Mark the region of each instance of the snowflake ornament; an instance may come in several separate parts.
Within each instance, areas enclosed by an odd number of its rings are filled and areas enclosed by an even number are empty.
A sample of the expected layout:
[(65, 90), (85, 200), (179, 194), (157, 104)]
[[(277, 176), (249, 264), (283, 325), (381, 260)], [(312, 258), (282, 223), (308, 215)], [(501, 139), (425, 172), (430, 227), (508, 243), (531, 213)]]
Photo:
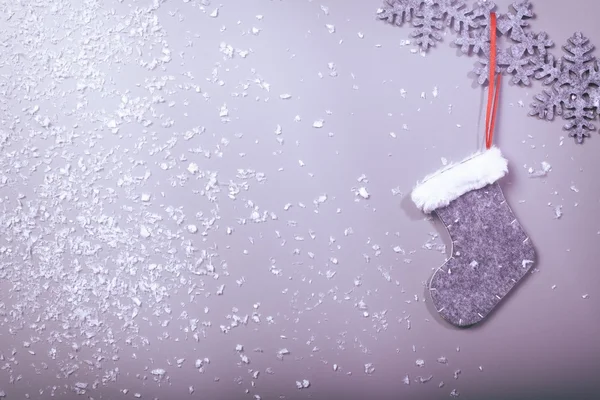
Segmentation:
[[(564, 48), (568, 54), (557, 60), (547, 50), (555, 45), (545, 32), (536, 33), (529, 31), (529, 20), (535, 17), (530, 0), (516, 0), (506, 14), (497, 14), (497, 36), (506, 38), (509, 43), (507, 48), (498, 47), (496, 73), (510, 75), (512, 84), (530, 86), (533, 79), (540, 79), (551, 88), (537, 96), (530, 115), (553, 121), (555, 115), (559, 115), (569, 122), (563, 127), (580, 144), (596, 128), (591, 122), (596, 119), (600, 105), (600, 75), (598, 61), (590, 53), (593, 47), (581, 33), (576, 33)], [(398, 26), (410, 23), (415, 28), (410, 36), (422, 51), (427, 51), (443, 38), (442, 34), (447, 27), (459, 36), (452, 42), (465, 54), (479, 56), (478, 61), (473, 71), (480, 85), (487, 84), (489, 73), (490, 38), (490, 14), (497, 7), (492, 0), (476, 0), (470, 7), (465, 0), (384, 0), (384, 4), (377, 12), (378, 18)]]
[(577, 32), (571, 37), (563, 48), (566, 54), (560, 59), (556, 60), (552, 55), (548, 55), (540, 69), (536, 74), (536, 79), (544, 79), (543, 83), (551, 87), (535, 97), (536, 101), (531, 104), (530, 115), (537, 116), (542, 119), (553, 120), (555, 115), (561, 115), (567, 122), (562, 129), (569, 131), (569, 136), (574, 138), (580, 144), (596, 129), (592, 123), (597, 117), (600, 104), (600, 76), (598, 60), (590, 54), (594, 47), (581, 32)]
[(436, 42), (442, 40), (442, 31), (447, 27), (453, 28), (455, 32), (461, 34), (482, 27), (484, 22), (489, 18), (489, 12), (496, 6), (490, 1), (480, 0), (472, 7), (468, 7), (464, 1), (460, 0), (385, 0), (382, 8), (377, 10), (378, 18), (399, 26), (410, 22), (416, 29), (410, 34), (418, 46), (425, 51), (434, 46)]
[[(463, 53), (479, 56), (480, 60), (473, 71), (476, 75), (479, 84), (483, 85), (487, 82), (489, 74), (490, 33), (489, 22), (490, 13), (497, 7), (492, 0), (478, 0), (470, 7), (464, 0), (385, 0), (383, 7), (378, 10), (378, 17), (396, 25), (402, 25), (409, 21), (416, 28), (410, 35), (421, 50), (426, 51), (442, 39), (441, 32), (447, 27), (453, 28), (458, 37), (453, 42)], [(512, 43), (507, 49), (497, 48), (497, 73), (506, 73), (512, 75), (511, 80), (513, 84), (531, 85), (531, 79), (541, 67), (548, 48), (554, 45), (545, 32), (537, 33), (528, 32), (529, 24), (528, 20), (534, 17), (530, 0), (520, 0), (513, 3), (512, 8), (507, 14), (498, 14), (498, 36), (506, 36)]]

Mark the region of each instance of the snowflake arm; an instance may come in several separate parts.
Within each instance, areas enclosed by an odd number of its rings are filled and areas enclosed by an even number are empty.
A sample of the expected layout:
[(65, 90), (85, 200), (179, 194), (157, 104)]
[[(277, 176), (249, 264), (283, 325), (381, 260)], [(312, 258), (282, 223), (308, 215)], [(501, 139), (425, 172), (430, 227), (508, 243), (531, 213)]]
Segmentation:
[(527, 54), (532, 55), (536, 55), (545, 56), (547, 53), (547, 49), (554, 45), (553, 41), (549, 40), (548, 36), (545, 32), (541, 32), (537, 35), (531, 32), (527, 32), (524, 36), (521, 42), (525, 48)]
[[(472, 72), (477, 76), (477, 81), (479, 85), (483, 85), (489, 81), (489, 61), (486, 59), (480, 59), (475, 67)], [(503, 68), (497, 62), (496, 69), (496, 73), (503, 73)]]
[(384, 20), (392, 24), (400, 26), (406, 22), (410, 22), (415, 14), (418, 12), (425, 0), (385, 0), (382, 8), (379, 9), (377, 14), (379, 19)]
[(498, 28), (501, 33), (504, 34), (510, 33), (510, 37), (512, 40), (519, 41), (524, 34), (523, 28), (528, 27), (529, 25), (528, 19), (533, 18), (534, 14), (531, 10), (531, 4), (529, 0), (522, 0), (518, 1), (515, 1), (512, 5), (514, 12), (508, 13), (500, 16), (498, 20)]
[(545, 57), (540, 59), (540, 62), (535, 75), (535, 79), (544, 79), (543, 82), (544, 85), (548, 85), (552, 84), (560, 79), (561, 75), (563, 74), (562, 59), (557, 59), (551, 54), (549, 54)]
[(589, 98), (588, 99), (581, 97), (573, 100), (566, 104), (563, 118), (568, 121), (564, 126), (564, 130), (569, 131), (569, 136), (575, 138), (578, 143), (583, 143), (585, 137), (590, 137), (590, 132), (596, 129), (591, 121), (595, 119), (596, 115), (594, 111), (594, 107)]
[(564, 94), (553, 86), (552, 88), (543, 90), (542, 93), (535, 96), (536, 101), (531, 104), (531, 108), (529, 115), (550, 121), (554, 120), (554, 115), (562, 115), (562, 106)]
[(596, 60), (590, 53), (595, 47), (589, 43), (589, 39), (584, 36), (581, 32), (577, 32), (572, 37), (568, 39), (568, 43), (563, 47), (566, 53), (563, 57), (567, 62), (567, 70), (574, 74), (581, 76), (581, 75), (589, 70), (590, 62)]
[(499, 52), (498, 59), (498, 64), (506, 68), (507, 73), (512, 74), (511, 80), (513, 84), (522, 84), (528, 86), (532, 83), (530, 79), (534, 75), (537, 68), (535, 64), (532, 60), (532, 56), (523, 57), (523, 47), (518, 45), (514, 45), (507, 51)]
[(479, 20), (478, 16), (474, 14), (472, 8), (468, 8), (463, 0), (440, 0), (440, 7), (444, 10), (446, 15), (445, 19), (448, 26), (453, 29), (457, 33), (467, 32), (471, 29), (475, 29), (479, 27)]
[(431, 47), (435, 46), (436, 41), (441, 41), (442, 39), (441, 31), (443, 28), (443, 12), (435, 8), (424, 8), (418, 12), (412, 22), (416, 29), (410, 34), (415, 40), (416, 44), (422, 49), (426, 51)]
[(490, 46), (490, 42), (489, 33), (487, 30), (481, 30), (479, 31), (466, 31), (454, 41), (455, 45), (461, 48), (462, 53), (467, 54), (472, 53), (478, 55), (482, 53), (488, 54)]

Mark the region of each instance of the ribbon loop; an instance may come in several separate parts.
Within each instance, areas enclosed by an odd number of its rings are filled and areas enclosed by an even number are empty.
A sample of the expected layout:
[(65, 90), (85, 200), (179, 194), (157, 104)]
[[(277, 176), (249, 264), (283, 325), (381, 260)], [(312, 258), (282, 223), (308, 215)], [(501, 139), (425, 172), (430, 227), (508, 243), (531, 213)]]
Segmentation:
[(497, 35), (497, 19), (496, 14), (492, 12), (490, 15), (490, 58), (488, 66), (489, 66), (489, 76), (488, 81), (489, 85), (488, 92), (488, 98), (486, 116), (486, 130), (485, 135), (486, 149), (490, 149), (493, 143), (493, 138), (499, 94), (501, 79), (501, 73), (496, 76), (496, 52), (497, 47), (496, 43)]

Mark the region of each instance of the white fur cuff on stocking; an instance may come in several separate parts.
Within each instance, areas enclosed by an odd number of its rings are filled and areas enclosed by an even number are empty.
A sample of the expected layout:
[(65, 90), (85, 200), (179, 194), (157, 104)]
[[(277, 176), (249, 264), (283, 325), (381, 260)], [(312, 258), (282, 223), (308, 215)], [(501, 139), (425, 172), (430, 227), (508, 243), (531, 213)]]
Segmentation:
[(476, 153), (459, 163), (449, 165), (436, 172), (425, 177), (412, 191), (411, 198), (417, 207), (426, 213), (430, 213), (436, 209), (447, 206), (454, 200), (466, 193), (486, 186), (495, 182), (506, 175), (508, 171), (507, 161), (502, 155), (498, 148), (492, 147), (491, 149)]

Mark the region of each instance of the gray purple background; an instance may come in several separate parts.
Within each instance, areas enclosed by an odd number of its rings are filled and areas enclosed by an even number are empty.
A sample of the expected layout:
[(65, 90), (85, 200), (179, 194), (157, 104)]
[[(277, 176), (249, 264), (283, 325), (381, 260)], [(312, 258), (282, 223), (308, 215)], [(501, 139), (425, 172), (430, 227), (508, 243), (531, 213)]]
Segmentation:
[[(477, 150), (482, 140), (485, 94), (468, 75), (475, 59), (458, 55), (447, 40), (424, 57), (403, 42), (410, 32), (375, 20), (380, 1), (233, 0), (201, 1), (59, 1), (0, 2), (0, 90), (2, 197), (0, 292), (0, 388), (8, 399), (53, 398), (142, 399), (325, 399), (444, 399), (455, 389), (462, 399), (510, 400), (597, 399), (600, 364), (600, 231), (599, 134), (578, 146), (561, 130), (562, 120), (549, 123), (527, 117), (528, 105), (541, 87), (523, 88), (503, 85), (495, 140), (510, 162), (510, 175), (501, 182), (505, 195), (537, 249), (539, 261), (533, 272), (484, 324), (470, 329), (455, 329), (437, 317), (426, 294), (425, 282), (444, 260), (442, 245), (450, 243), (439, 223), (423, 219), (408, 197), (413, 183), (442, 165), (441, 158), (456, 161)], [(534, 31), (545, 30), (559, 46), (578, 29), (600, 46), (599, 7), (595, 0), (535, 0)], [(553, 166), (546, 178), (529, 178), (528, 168), (540, 169), (542, 160)], [(61, 231), (70, 227), (63, 253), (50, 257)], [(197, 275), (209, 262), (199, 263), (203, 249), (209, 251), (216, 272)], [(132, 121), (111, 133), (120, 106)], [(50, 218), (27, 217), (34, 204), (46, 205)], [(98, 230), (100, 217), (113, 217), (114, 228)], [(93, 187), (99, 191), (98, 202), (81, 203)], [(192, 337), (191, 319), (198, 319), (198, 341)], [(171, 53), (153, 69), (146, 64), (165, 56), (166, 45)], [(81, 396), (72, 391), (75, 383), (88, 384)], [(369, 200), (354, 194), (359, 186), (368, 189)], [(101, 249), (86, 254), (84, 240)], [(210, 358), (200, 373), (194, 360)], [(303, 378), (311, 381), (308, 389), (295, 387)], [(498, 0), (500, 10), (504, 12), (510, 1)], [(556, 206), (562, 206), (563, 217), (555, 219)], [(199, 172), (188, 171), (190, 162), (197, 163)], [(247, 365), (235, 347), (242, 344)], [(156, 284), (145, 292), (139, 282)], [(91, 164), (106, 159), (98, 172)], [(162, 379), (150, 371), (164, 368)], [(190, 139), (183, 137), (195, 128), (199, 131)], [(211, 187), (210, 171), (219, 173)], [(163, 219), (149, 222), (149, 212)], [(234, 201), (227, 195), (240, 189)]]

